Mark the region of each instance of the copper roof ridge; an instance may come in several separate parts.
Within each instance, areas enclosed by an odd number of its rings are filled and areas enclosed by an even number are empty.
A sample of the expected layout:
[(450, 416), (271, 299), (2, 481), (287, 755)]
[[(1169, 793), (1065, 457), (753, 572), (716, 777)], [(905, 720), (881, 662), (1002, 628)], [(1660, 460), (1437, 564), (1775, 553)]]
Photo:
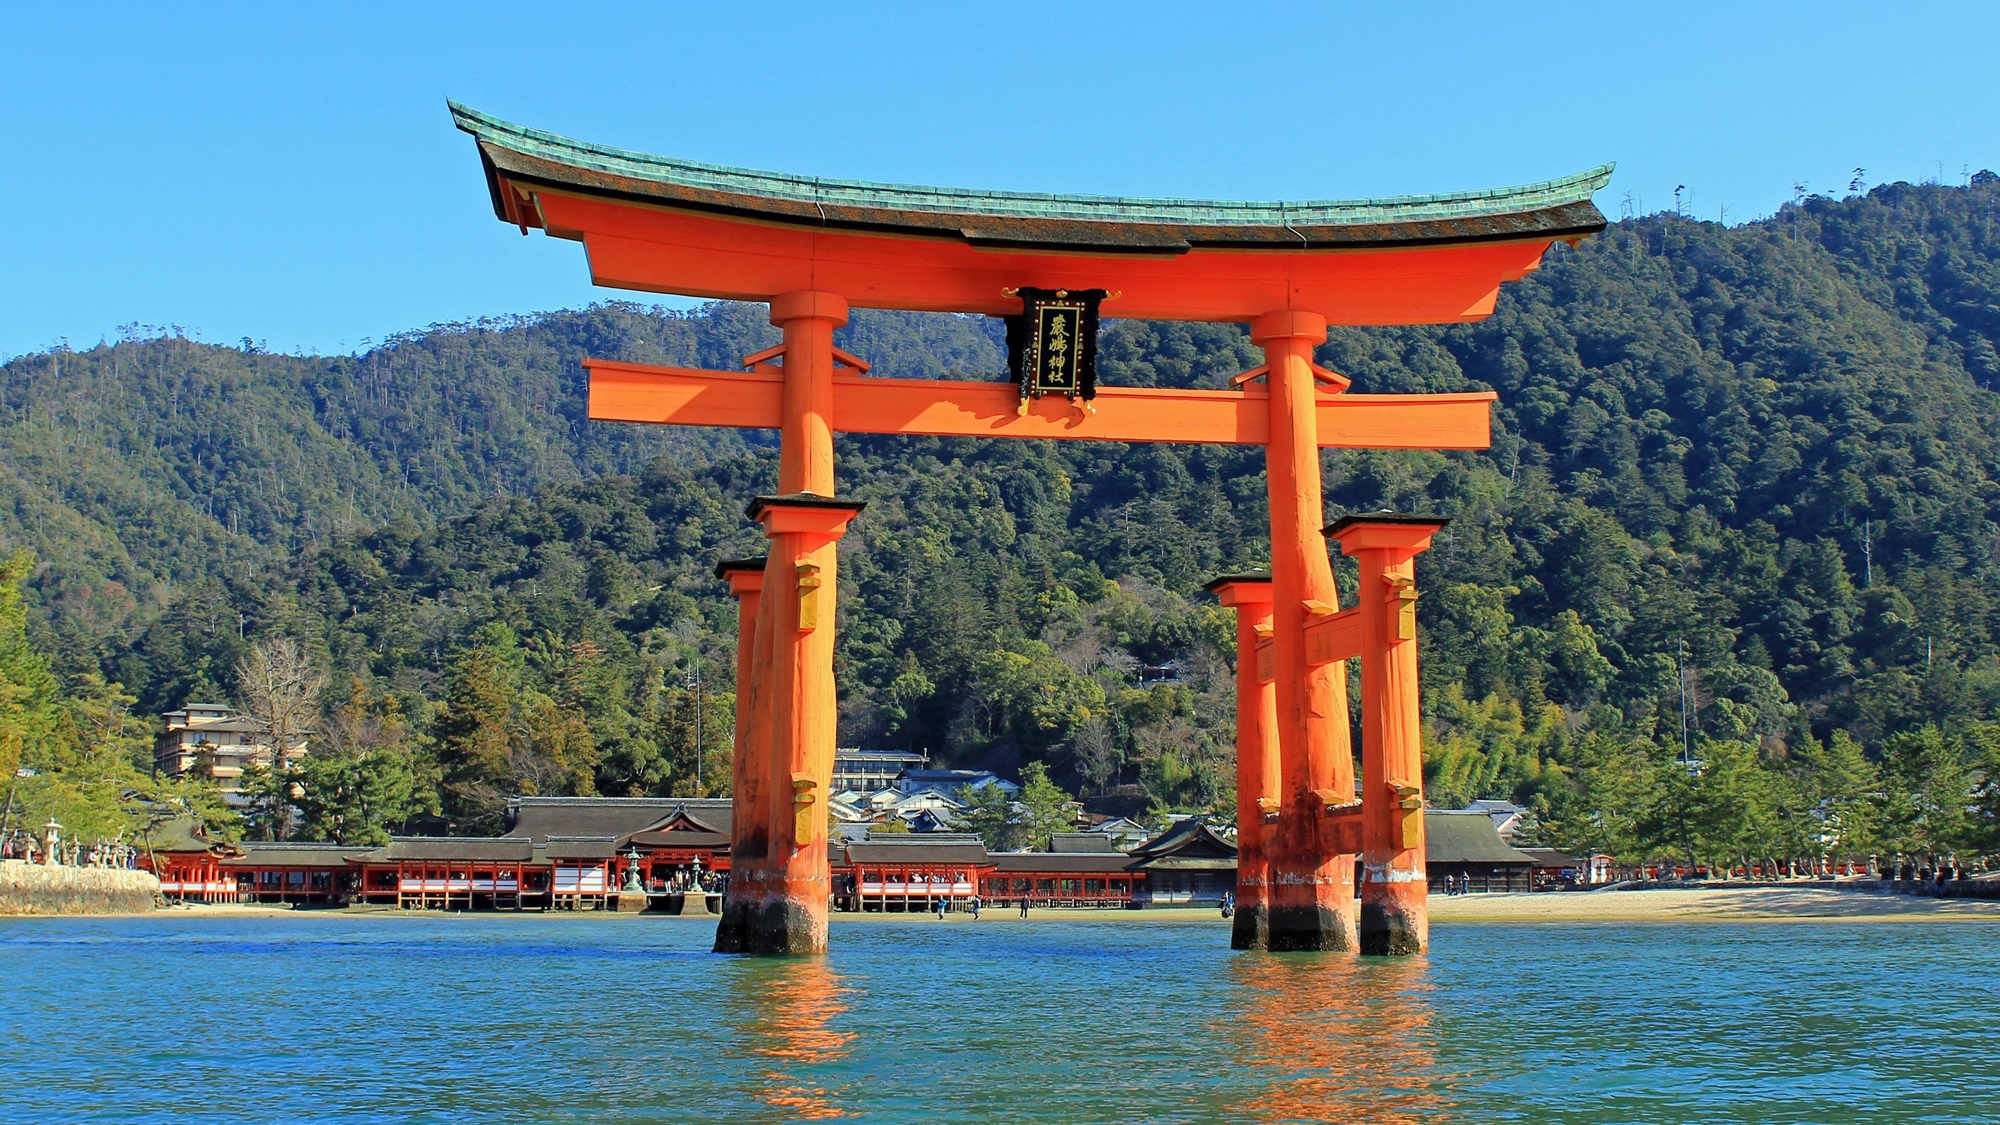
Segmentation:
[(657, 204), (802, 225), (958, 237), (977, 245), (1083, 249), (1116, 246), (1125, 252), (1178, 254), (1198, 246), (1264, 246), (1279, 238), (1291, 249), (1329, 250), (1371, 242), (1407, 244), (1466, 242), (1525, 236), (1562, 237), (1595, 233), (1607, 224), (1590, 197), (1608, 183), (1615, 165), (1609, 163), (1562, 177), (1509, 187), (1370, 198), (1238, 201), (945, 188), (795, 175), (706, 163), (595, 144), (519, 125), (448, 100), (456, 126), (477, 140), (498, 214), (508, 217), (501, 179)]

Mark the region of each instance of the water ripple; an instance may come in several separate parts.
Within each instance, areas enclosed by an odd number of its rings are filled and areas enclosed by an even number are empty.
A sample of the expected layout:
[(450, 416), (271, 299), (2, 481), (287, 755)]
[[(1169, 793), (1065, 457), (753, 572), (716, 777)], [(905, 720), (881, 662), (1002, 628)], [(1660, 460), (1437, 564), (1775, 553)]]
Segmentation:
[(835, 927), (836, 953), (820, 962), (715, 958), (707, 925), (654, 918), (353, 917), (329, 915), (0, 920), (0, 1019), (26, 1049), (0, 1076), (0, 1122), (414, 1122), (912, 1121), (1149, 1123), (1256, 1122), (1960, 1122), (1992, 1120), (1990, 1031), (2000, 1014), (1987, 928), (1947, 925), (1439, 926), (1430, 958), (1392, 961), (1230, 954), (1218, 925), (1043, 922), (954, 925), (920, 919)]

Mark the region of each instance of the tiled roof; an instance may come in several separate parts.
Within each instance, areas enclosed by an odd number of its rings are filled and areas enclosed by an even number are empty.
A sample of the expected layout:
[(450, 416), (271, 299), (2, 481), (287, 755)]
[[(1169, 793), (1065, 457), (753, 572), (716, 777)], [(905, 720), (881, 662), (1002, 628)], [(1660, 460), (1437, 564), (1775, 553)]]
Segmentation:
[(550, 836), (611, 836), (622, 840), (638, 832), (659, 828), (681, 811), (704, 826), (727, 836), (732, 830), (732, 802), (727, 798), (663, 798), (557, 797), (523, 796), (509, 800), (506, 836), (545, 839)]
[(1016, 853), (1001, 853), (991, 856), (999, 875), (1047, 872), (1057, 874), (1084, 874), (1125, 872), (1133, 862), (1132, 856), (1121, 853), (1020, 852)]
[(244, 854), (222, 860), (222, 866), (230, 867), (344, 867), (349, 856), (358, 857), (367, 855), (375, 850), (367, 846), (342, 845), (337, 843), (284, 841), (280, 842), (245, 841), (237, 846)]
[(976, 835), (956, 833), (923, 833), (893, 834), (870, 836), (866, 841), (849, 844), (846, 851), (848, 863), (908, 864), (912, 865), (957, 864), (985, 865), (989, 862), (987, 849)]
[(498, 214), (506, 218), (500, 178), (781, 223), (962, 238), (978, 246), (1081, 247), (1176, 253), (1195, 247), (1277, 247), (1312, 250), (1368, 245), (1595, 233), (1606, 224), (1590, 196), (1609, 182), (1612, 165), (1518, 187), (1377, 198), (1248, 201), (1225, 201), (958, 189), (801, 176), (709, 164), (592, 144), (508, 122), (455, 103), (447, 103), (457, 126), (477, 139)]
[(1133, 848), (1131, 854), (1136, 858), (1150, 860), (1172, 856), (1187, 858), (1203, 855), (1215, 857), (1234, 857), (1238, 849), (1212, 829), (1201, 816), (1190, 816), (1175, 823), (1165, 831)]
[(611, 858), (618, 854), (618, 838), (610, 836), (569, 836), (551, 835), (546, 840), (545, 853), (550, 860), (599, 860)]
[(524, 838), (484, 837), (396, 837), (386, 846), (366, 855), (371, 861), (424, 860), (509, 862), (531, 862), (534, 858), (532, 842)]
[(1505, 843), (1499, 834), (1491, 817), (1484, 811), (1425, 810), (1426, 858), (1428, 863), (1476, 863), (1529, 864), (1531, 857)]
[(1059, 853), (1110, 853), (1117, 852), (1116, 843), (1111, 837), (1098, 833), (1053, 833), (1049, 851)]

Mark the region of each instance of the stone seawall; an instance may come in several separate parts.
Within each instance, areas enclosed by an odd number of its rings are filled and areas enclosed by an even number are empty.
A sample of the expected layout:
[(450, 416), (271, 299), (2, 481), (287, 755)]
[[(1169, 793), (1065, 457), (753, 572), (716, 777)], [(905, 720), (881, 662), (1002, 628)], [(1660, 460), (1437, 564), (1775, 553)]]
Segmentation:
[(144, 871), (33, 865), (19, 860), (0, 862), (0, 915), (63, 915), (134, 913), (154, 910), (160, 887), (155, 877)]

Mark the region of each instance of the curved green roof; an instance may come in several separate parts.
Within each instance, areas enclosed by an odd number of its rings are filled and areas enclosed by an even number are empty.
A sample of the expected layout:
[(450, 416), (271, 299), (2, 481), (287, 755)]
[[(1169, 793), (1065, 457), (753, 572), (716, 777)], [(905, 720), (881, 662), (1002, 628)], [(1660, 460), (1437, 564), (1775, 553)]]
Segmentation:
[(1238, 242), (1245, 232), (1260, 232), (1247, 241), (1269, 242), (1268, 232), (1303, 242), (1444, 241), (1538, 234), (1590, 233), (1602, 228), (1605, 220), (1589, 199), (1609, 181), (1614, 165), (1608, 163), (1570, 176), (1521, 186), (1463, 192), (1357, 199), (1230, 201), (973, 190), (809, 177), (716, 165), (587, 143), (493, 117), (455, 102), (447, 102), (455, 124), (478, 140), (501, 213), (499, 178), (728, 211), (776, 214), (790, 220), (884, 228), (939, 226), (918, 217), (954, 217), (966, 236), (979, 242), (982, 220), (998, 224), (996, 241), (1050, 242), (1050, 230), (1078, 225), (1141, 232), (1140, 242), (1148, 229), (1179, 245)]

